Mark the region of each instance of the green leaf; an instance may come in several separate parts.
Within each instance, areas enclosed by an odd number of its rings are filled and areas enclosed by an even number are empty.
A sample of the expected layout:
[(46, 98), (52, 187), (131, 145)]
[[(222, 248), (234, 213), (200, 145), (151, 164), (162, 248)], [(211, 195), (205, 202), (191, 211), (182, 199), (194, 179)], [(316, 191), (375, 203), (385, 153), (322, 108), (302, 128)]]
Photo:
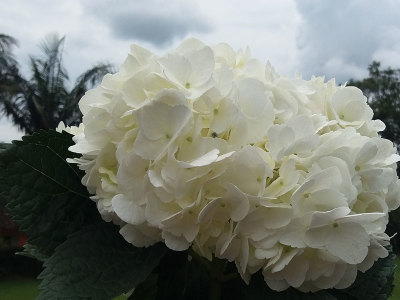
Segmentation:
[(70, 299), (109, 300), (123, 293), (129, 292), (133, 288), (146, 279), (162, 258), (166, 251), (166, 247), (160, 243), (148, 248), (137, 248), (126, 242), (118, 232), (118, 227), (110, 223), (100, 221), (73, 234), (62, 244), (56, 248), (55, 253), (44, 263), (45, 269), (38, 277), (43, 280), (39, 287), (42, 292), (36, 300), (51, 300), (56, 299), (63, 300)]
[(42, 130), (30, 136), (25, 136), (22, 141), (14, 141), (14, 145), (6, 146), (4, 150), (0, 151), (0, 197), (7, 203), (6, 207), (21, 230), (27, 234), (29, 243), (44, 255), (50, 256), (56, 247), (64, 241), (68, 235), (80, 229), (84, 225), (92, 223), (100, 218), (94, 203), (89, 198), (87, 190), (81, 183), (82, 173), (77, 167), (66, 162), (66, 158), (78, 157), (77, 155), (68, 151), (68, 147), (73, 144), (72, 136), (66, 132), (60, 133), (53, 130), (46, 131)]
[(0, 143), (0, 152), (4, 151), (5, 150), (6, 150), (12, 146), (12, 144), (8, 143)]
[(185, 291), (183, 299), (200, 300), (208, 298), (210, 282), (209, 274), (203, 265), (196, 261), (197, 260), (192, 259), (187, 265), (186, 274), (186, 284)]
[[(8, 143), (0, 143), (0, 154), (11, 147), (12, 147), (12, 144)], [(2, 196), (0, 191), (0, 213), (3, 213), (4, 209), (3, 209), (6, 203), (6, 200)], [(0, 159), (0, 170), (4, 168), (5, 167), (5, 163)]]
[(154, 273), (151, 273), (146, 280), (137, 286), (133, 292), (133, 294), (127, 299), (132, 300), (156, 300), (157, 298), (157, 292), (158, 274)]
[(39, 261), (44, 262), (48, 257), (48, 256), (41, 253), (39, 249), (35, 246), (28, 243), (23, 246), (23, 250), (20, 252), (16, 252), (17, 256), (18, 255), (24, 256), (36, 259)]
[(169, 251), (160, 264), (158, 268), (157, 300), (174, 299), (185, 299), (198, 300), (207, 299), (209, 287), (209, 275), (207, 271), (197, 260), (189, 257), (187, 251), (181, 252)]
[[(168, 251), (164, 258), (160, 263), (158, 270), (157, 295), (157, 300), (166, 299), (184, 299), (183, 297), (187, 283), (188, 275), (187, 271), (188, 265), (188, 261), (187, 252)], [(194, 276), (196, 274), (190, 274), (190, 276)]]

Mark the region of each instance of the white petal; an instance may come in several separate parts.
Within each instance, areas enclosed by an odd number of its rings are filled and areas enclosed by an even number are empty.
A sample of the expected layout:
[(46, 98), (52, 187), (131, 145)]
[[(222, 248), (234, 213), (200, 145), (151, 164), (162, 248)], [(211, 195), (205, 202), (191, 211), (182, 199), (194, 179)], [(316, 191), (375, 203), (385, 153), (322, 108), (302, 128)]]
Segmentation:
[(339, 289), (343, 289), (348, 287), (352, 285), (350, 284), (353, 284), (356, 278), (357, 274), (357, 266), (355, 265), (347, 265), (347, 267), (346, 271), (340, 280), (335, 286), (335, 288)]
[(271, 272), (278, 272), (285, 268), (299, 251), (299, 249), (292, 249), (287, 252), (282, 253), (281, 257), (279, 259), (276, 263), (272, 265)]
[(154, 227), (146, 226), (138, 226), (129, 224), (125, 224), (119, 231), (126, 241), (132, 244), (137, 247), (148, 247), (160, 241), (160, 236), (159, 229)]
[(347, 265), (342, 263), (340, 264), (338, 263), (334, 265), (335, 268), (333, 273), (329, 276), (322, 276), (318, 278), (319, 279), (313, 281), (314, 285), (321, 289), (326, 289), (334, 287), (341, 279), (346, 271), (347, 267)]
[(366, 190), (371, 192), (373, 193), (385, 189), (389, 186), (393, 179), (395, 175), (395, 171), (393, 169), (389, 168), (379, 168), (375, 169), (372, 169), (360, 171), (359, 173), (362, 178), (363, 185)]
[(145, 212), (144, 208), (136, 204), (135, 202), (121, 194), (118, 194), (112, 198), (112, 206), (115, 212), (118, 216), (122, 220), (127, 223), (135, 225), (141, 224), (141, 223), (145, 222)]
[(266, 277), (264, 274), (264, 279), (270, 289), (271, 288), (272, 290), (279, 291), (277, 292), (283, 291), (290, 287), (288, 283), (284, 280), (275, 280), (267, 278)]
[(231, 261), (232, 261), (237, 257), (239, 256), (241, 249), (241, 244), (240, 240), (230, 233), (231, 234), (227, 233), (220, 236), (216, 243), (216, 254), (221, 258), (225, 258)]
[(201, 41), (198, 39), (191, 37), (190, 37), (186, 39), (175, 49), (174, 53), (175, 52), (183, 55), (186, 53), (194, 51), (199, 50), (205, 47), (205, 44)]
[(224, 197), (229, 204), (230, 214), (232, 220), (236, 222), (240, 221), (241, 220), (248, 214), (249, 208), (249, 201), (245, 194), (242, 193), (237, 187), (232, 184), (228, 184), (227, 187), (227, 193)]
[(265, 207), (262, 210), (264, 214), (264, 221), (263, 223), (266, 228), (273, 229), (282, 228), (287, 225), (288, 225), (291, 219), (292, 214), (292, 210), (291, 206), (283, 206), (285, 205), (280, 206), (275, 206)]
[(287, 267), (282, 270), (282, 274), (287, 282), (293, 287), (297, 288), (301, 286), (304, 282), (309, 268), (309, 264), (308, 261), (300, 256), (301, 257), (296, 257), (291, 261)]
[(189, 79), (189, 77), (192, 71), (192, 67), (188, 59), (181, 55), (175, 54), (170, 54), (165, 57), (159, 59), (159, 62), (163, 68), (166, 76), (171, 82), (184, 86)]
[(214, 70), (215, 63), (214, 60), (214, 55), (210, 47), (205, 47), (201, 49), (190, 53), (187, 56), (187, 57), (192, 67), (192, 71), (189, 78), (189, 82), (197, 86), (201, 85), (207, 82), (211, 77)]
[(349, 214), (351, 210), (347, 207), (339, 207), (329, 211), (323, 212), (316, 212), (312, 214), (311, 225), (310, 223), (310, 228), (319, 227), (328, 224), (332, 223), (338, 219), (343, 217)]
[(167, 231), (163, 230), (162, 233), (162, 237), (164, 240), (167, 247), (172, 250), (177, 251), (182, 251), (187, 250), (190, 246), (191, 242), (190, 244), (183, 236), (177, 236), (172, 234)]
[(220, 101), (217, 111), (213, 111), (213, 117), (212, 121), (210, 125), (210, 129), (219, 134), (229, 129), (229, 127), (233, 125), (235, 119), (236, 119), (238, 112), (238, 108), (233, 104), (231, 100), (227, 99), (224, 99)]
[[(239, 104), (246, 116), (250, 118), (255, 118), (262, 115), (264, 119), (265, 118), (269, 118), (272, 125), (273, 119), (273, 109), (272, 105), (265, 92), (263, 83), (259, 80), (248, 78), (249, 79), (244, 79), (238, 82), (239, 96)], [(268, 115), (264, 115), (265, 112)]]
[(170, 109), (169, 105), (162, 103), (152, 102), (142, 107), (136, 114), (140, 113), (140, 122), (141, 126), (140, 131), (146, 138), (152, 140), (156, 140), (161, 138), (165, 138), (165, 134), (170, 134), (172, 138), (173, 133), (167, 132), (168, 128), (168, 113)]
[(368, 253), (368, 247), (370, 243), (369, 237), (362, 226), (357, 223), (341, 223), (336, 227), (332, 227), (329, 233), (326, 246), (327, 250), (334, 255), (342, 259), (347, 263), (352, 264), (356, 264), (360, 263), (364, 260)]
[(144, 84), (143, 80), (135, 77), (132, 77), (132, 78), (125, 82), (124, 86), (123, 87), (124, 99), (127, 103), (129, 105), (134, 108), (140, 107), (147, 97), (145, 92), (144, 89)]
[(179, 162), (179, 165), (185, 168), (197, 167), (204, 166), (208, 165), (218, 160), (218, 154), (221, 152), (217, 149), (212, 149), (212, 150), (197, 158), (189, 162)]
[(366, 163), (375, 157), (378, 151), (378, 148), (376, 144), (370, 141), (365, 144), (364, 145), (360, 150), (357, 156), (356, 160), (357, 164), (364, 164)]
[(242, 237), (241, 242), (241, 248), (239, 253), (239, 257), (235, 261), (237, 266), (239, 266), (239, 268), (238, 269), (240, 274), (244, 274), (246, 273), (246, 269), (248, 262), (249, 252), (249, 248), (248, 239)]
[(222, 203), (224, 202), (222, 198), (218, 198), (211, 201), (206, 205), (204, 207), (200, 212), (198, 218), (198, 222), (202, 224), (203, 223), (208, 223), (214, 219), (223, 220), (228, 220), (229, 216), (229, 211), (226, 209), (224, 209), (221, 207), (227, 205)]
[(282, 156), (282, 154), (290, 144), (294, 141), (295, 137), (295, 132), (290, 128), (284, 125), (273, 125), (268, 131), (268, 135), (269, 141), (267, 146), (275, 160), (279, 160)]

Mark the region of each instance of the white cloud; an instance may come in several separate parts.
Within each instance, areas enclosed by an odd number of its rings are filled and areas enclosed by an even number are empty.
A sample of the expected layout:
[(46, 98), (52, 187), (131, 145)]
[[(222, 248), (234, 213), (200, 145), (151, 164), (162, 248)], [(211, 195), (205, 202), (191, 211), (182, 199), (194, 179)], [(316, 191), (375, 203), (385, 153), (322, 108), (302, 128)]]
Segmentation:
[(395, 49), (400, 47), (399, 35), (400, 23), (400, 2), (392, 0), (383, 0), (379, 1), (369, 0), (339, 0), (335, 1), (297, 0), (297, 6), (303, 21), (299, 31), (298, 44), (300, 51), (301, 68), (305, 71), (304, 74), (308, 76), (312, 74), (338, 78), (338, 81), (343, 82), (351, 77), (360, 78), (367, 75), (367, 66), (375, 59), (381, 60), (394, 67), (400, 67), (400, 62), (395, 55)]
[(0, 142), (4, 142), (9, 143), (13, 140), (19, 140), (24, 134), (20, 131), (14, 126), (13, 126), (11, 122), (5, 118), (0, 118)]

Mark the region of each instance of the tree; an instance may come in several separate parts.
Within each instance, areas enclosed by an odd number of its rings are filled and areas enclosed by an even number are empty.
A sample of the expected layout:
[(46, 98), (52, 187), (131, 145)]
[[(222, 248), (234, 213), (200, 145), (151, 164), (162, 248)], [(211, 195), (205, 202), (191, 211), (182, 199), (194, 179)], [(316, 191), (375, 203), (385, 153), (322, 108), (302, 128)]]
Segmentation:
[(13, 48), (18, 45), (16, 40), (12, 37), (4, 34), (0, 34), (0, 99), (6, 97), (7, 94), (12, 93), (16, 88), (14, 79), (18, 73), (18, 67), (17, 63), (13, 54)]
[(96, 65), (79, 76), (71, 90), (66, 87), (69, 79), (68, 74), (63, 64), (63, 54), (65, 37), (60, 38), (56, 35), (50, 35), (41, 44), (42, 55), (39, 57), (30, 57), (30, 66), (32, 74), (31, 78), (27, 80), (16, 70), (9, 74), (5, 87), (1, 87), (0, 94), (0, 111), (12, 120), (14, 124), (26, 133), (30, 134), (40, 129), (44, 129), (55, 128), (61, 120), (68, 125), (73, 125), (81, 122), (81, 114), (77, 104), (86, 91), (98, 83), (105, 74), (113, 71), (111, 65), (102, 63)]
[[(17, 77), (18, 71), (18, 67), (17, 63), (13, 54), (13, 48), (17, 45), (17, 41), (10, 36), (4, 34), (0, 34), (0, 99), (4, 99), (5, 98), (12, 94), (17, 90), (17, 86), (15, 80), (13, 80)], [(11, 221), (10, 216), (4, 211), (5, 200), (0, 197), (0, 248), (1, 246), (1, 240), (4, 232), (14, 227), (14, 225)], [(7, 145), (0, 143), (0, 152), (6, 149)], [(0, 101), (0, 110), (1, 108), (1, 100)], [(3, 167), (0, 163), (0, 168)]]
[(400, 79), (400, 69), (391, 69), (393, 68), (382, 69), (379, 62), (374, 61), (368, 66), (369, 77), (359, 81), (349, 80), (348, 85), (356, 86), (362, 90), (367, 97), (369, 105), (371, 106), (374, 112), (374, 118), (382, 120), (386, 125), (386, 129), (381, 133), (383, 137), (393, 141), (400, 151)]
[(4, 34), (0, 34), (0, 74), (4, 74), (6, 72), (11, 68), (17, 64), (17, 63), (12, 52), (13, 48), (13, 47), (17, 46), (17, 41), (12, 37)]

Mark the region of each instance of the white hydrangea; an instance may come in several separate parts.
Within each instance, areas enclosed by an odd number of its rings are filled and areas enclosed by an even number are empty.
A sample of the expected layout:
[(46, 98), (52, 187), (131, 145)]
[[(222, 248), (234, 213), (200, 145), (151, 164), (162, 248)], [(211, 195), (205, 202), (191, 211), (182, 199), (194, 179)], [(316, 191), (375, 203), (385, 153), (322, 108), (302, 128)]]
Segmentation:
[(120, 232), (127, 241), (138, 247), (147, 247), (162, 240), (170, 249), (181, 251), (191, 247), (200, 255), (210, 259), (214, 256), (234, 261), (241, 276), (247, 281), (254, 272), (262, 270), (266, 282), (272, 289), (280, 291), (292, 286), (303, 291), (313, 291), (329, 288), (345, 288), (353, 283), (358, 270), (364, 272), (379, 258), (387, 255), (386, 246), (390, 238), (384, 233), (388, 218), (388, 212), (398, 207), (400, 184), (396, 174), (396, 164), (400, 159), (391, 142), (381, 138), (377, 133), (385, 128), (382, 122), (375, 120), (362, 92), (354, 87), (336, 86), (335, 81), (312, 77), (308, 82), (299, 77), (292, 79), (279, 76), (272, 67), (250, 58), (249, 50), (236, 52), (227, 43), (210, 47), (195, 39), (187, 39), (176, 49), (160, 57), (134, 44), (119, 73), (105, 76), (100, 86), (87, 92), (80, 102), (84, 127), (67, 130), (75, 135), (75, 144), (70, 150), (83, 155), (75, 161), (86, 173), (82, 181), (93, 195), (102, 217), (121, 226)]

